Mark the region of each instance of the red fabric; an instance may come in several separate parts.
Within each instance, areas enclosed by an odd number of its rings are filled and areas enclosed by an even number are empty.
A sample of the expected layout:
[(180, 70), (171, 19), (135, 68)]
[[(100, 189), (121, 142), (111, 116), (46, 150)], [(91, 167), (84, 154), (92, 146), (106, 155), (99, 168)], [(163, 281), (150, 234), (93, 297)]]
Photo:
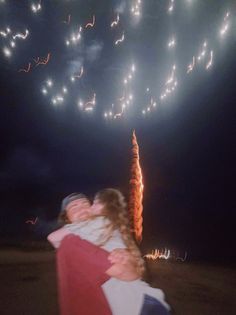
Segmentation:
[(102, 284), (109, 279), (109, 276), (104, 273), (111, 265), (107, 258), (109, 253), (87, 241), (83, 240), (79, 237), (71, 234), (67, 236), (63, 239), (59, 248), (57, 251), (57, 261), (58, 283), (59, 295), (60, 311), (61, 315), (112, 315), (112, 314), (101, 287)]

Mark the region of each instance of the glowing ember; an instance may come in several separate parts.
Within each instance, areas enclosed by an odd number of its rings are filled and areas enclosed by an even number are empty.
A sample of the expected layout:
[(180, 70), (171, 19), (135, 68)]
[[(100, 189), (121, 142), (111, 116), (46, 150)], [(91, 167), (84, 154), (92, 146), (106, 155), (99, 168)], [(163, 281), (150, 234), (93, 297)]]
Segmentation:
[(133, 136), (132, 141), (133, 147), (132, 151), (133, 155), (131, 170), (131, 174), (130, 185), (131, 187), (130, 192), (129, 209), (133, 222), (133, 226), (136, 239), (140, 243), (142, 239), (142, 234), (143, 228), (142, 226), (143, 220), (142, 216), (143, 208), (142, 202), (143, 198), (143, 188), (144, 188), (143, 184), (142, 171), (140, 166), (139, 149), (136, 136), (134, 130), (133, 132)]

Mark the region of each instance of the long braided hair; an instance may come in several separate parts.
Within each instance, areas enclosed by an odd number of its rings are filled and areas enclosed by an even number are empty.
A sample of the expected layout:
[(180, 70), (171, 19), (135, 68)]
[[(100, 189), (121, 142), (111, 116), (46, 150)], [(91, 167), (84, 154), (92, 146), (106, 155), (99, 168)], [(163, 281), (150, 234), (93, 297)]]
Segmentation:
[(145, 269), (145, 264), (140, 251), (132, 235), (130, 222), (126, 204), (125, 199), (123, 195), (120, 191), (116, 189), (109, 188), (99, 191), (95, 196), (95, 200), (97, 200), (104, 205), (103, 214), (108, 218), (111, 223), (107, 226), (105, 238), (103, 244), (109, 240), (112, 236), (113, 231), (117, 229), (120, 231), (123, 240), (129, 251), (137, 261), (137, 270), (141, 277), (144, 275)]

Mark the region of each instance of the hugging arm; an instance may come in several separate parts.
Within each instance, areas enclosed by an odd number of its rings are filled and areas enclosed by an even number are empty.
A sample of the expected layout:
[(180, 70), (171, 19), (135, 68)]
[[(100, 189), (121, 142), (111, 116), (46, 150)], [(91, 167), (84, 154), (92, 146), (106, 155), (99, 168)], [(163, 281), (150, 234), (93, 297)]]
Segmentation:
[(112, 264), (112, 266), (105, 272), (109, 275), (120, 280), (127, 281), (131, 281), (135, 280), (140, 279), (141, 275), (138, 273), (137, 268), (137, 261), (127, 249), (119, 249), (119, 248), (113, 250), (108, 257), (108, 259)]
[(64, 237), (72, 233), (66, 229), (62, 227), (62, 228), (59, 229), (51, 233), (47, 236), (47, 239), (51, 244), (54, 248), (59, 248), (60, 244)]

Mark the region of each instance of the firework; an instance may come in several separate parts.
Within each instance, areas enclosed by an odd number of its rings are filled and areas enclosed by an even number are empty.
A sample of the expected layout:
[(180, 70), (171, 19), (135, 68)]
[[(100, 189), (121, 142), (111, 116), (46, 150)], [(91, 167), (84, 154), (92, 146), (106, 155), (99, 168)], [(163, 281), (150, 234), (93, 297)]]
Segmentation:
[(213, 51), (211, 51), (210, 54), (210, 59), (206, 66), (206, 70), (207, 70), (212, 66), (213, 62)]
[(48, 53), (46, 58), (40, 58), (38, 57), (36, 64), (36, 66), (41, 65), (45, 65), (49, 62), (51, 55), (52, 54)]
[(42, 8), (41, 4), (41, 0), (40, 2), (36, 4), (34, 3), (31, 4), (31, 9), (33, 13), (39, 13), (37, 12), (41, 11)]
[(111, 28), (113, 28), (113, 27), (118, 25), (120, 18), (118, 13), (117, 16), (115, 20), (111, 23)]
[(23, 68), (19, 70), (19, 72), (23, 72), (28, 73), (31, 69), (31, 63), (29, 63), (26, 69)]
[(24, 40), (28, 37), (29, 33), (30, 32), (26, 29), (25, 33), (17, 33), (14, 35), (13, 36), (14, 41), (17, 37), (18, 38), (23, 39)]
[(125, 37), (124, 32), (121, 37), (115, 41), (115, 45), (117, 45), (122, 42), (124, 41)]
[(71, 14), (69, 14), (66, 21), (64, 21), (62, 22), (68, 25), (70, 24), (71, 18)]
[(175, 1), (174, 0), (170, 0), (170, 2), (167, 10), (170, 15), (174, 10), (174, 3)]
[(3, 54), (6, 56), (4, 57), (10, 58), (12, 56), (12, 52), (8, 47), (4, 47), (3, 50)]
[(189, 74), (189, 73), (193, 71), (195, 64), (195, 56), (193, 56), (193, 58), (192, 63), (188, 65), (187, 73)]
[(230, 12), (227, 12), (224, 18), (224, 21), (219, 33), (220, 33), (221, 38), (222, 37), (225, 36), (229, 29), (230, 22), (229, 20), (230, 16)]
[(38, 219), (38, 217), (37, 217), (33, 220), (26, 220), (25, 222), (26, 224), (30, 224), (35, 225), (37, 223)]
[(134, 231), (137, 242), (141, 242), (142, 238), (142, 232), (143, 228), (142, 226), (143, 220), (142, 216), (143, 208), (142, 202), (143, 198), (143, 190), (144, 188), (142, 175), (142, 171), (140, 166), (139, 147), (135, 133), (135, 131), (133, 131), (132, 142), (133, 147), (132, 150), (133, 156), (131, 169), (130, 190), (129, 209), (133, 224)]
[(136, 17), (139, 17), (141, 14), (141, 7), (142, 3), (141, 0), (135, 0), (132, 2), (131, 9), (131, 14)]
[(93, 15), (93, 17), (92, 22), (87, 23), (85, 26), (85, 28), (92, 27), (90, 28), (94, 27), (95, 23), (95, 15)]

